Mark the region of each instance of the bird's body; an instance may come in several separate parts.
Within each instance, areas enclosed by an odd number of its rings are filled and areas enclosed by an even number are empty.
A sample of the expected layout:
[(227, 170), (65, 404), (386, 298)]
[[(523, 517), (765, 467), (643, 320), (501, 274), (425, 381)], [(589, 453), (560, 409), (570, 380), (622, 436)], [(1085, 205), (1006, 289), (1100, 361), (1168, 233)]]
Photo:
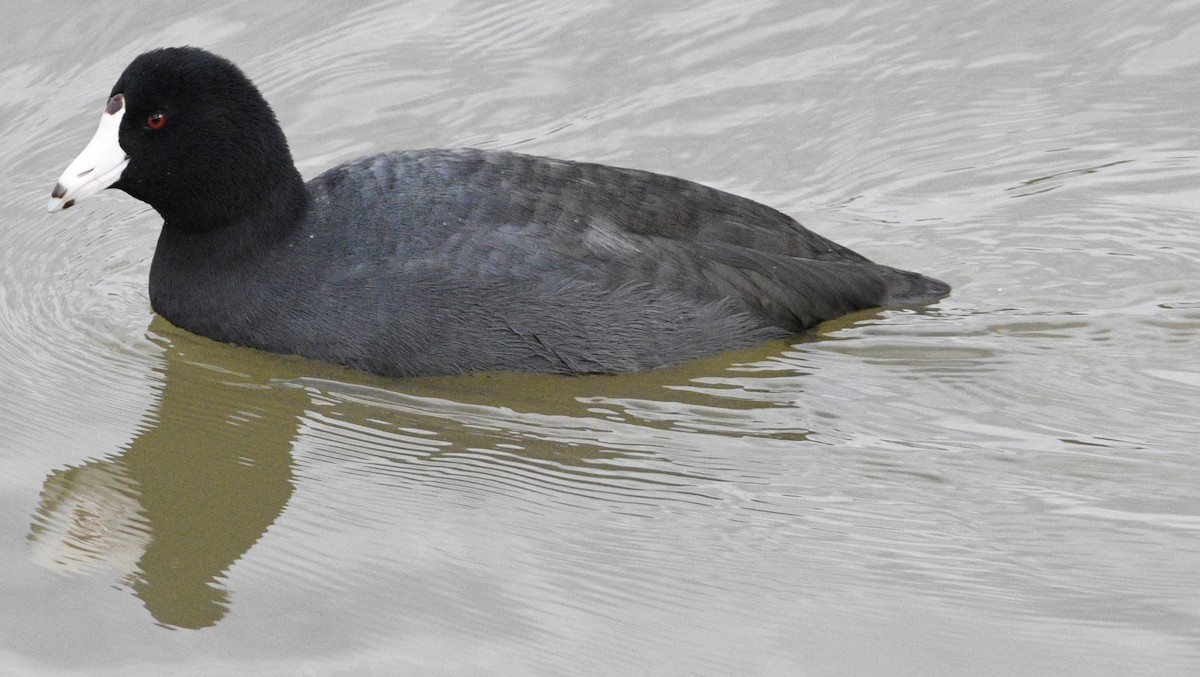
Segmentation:
[[(270, 109), (235, 66), (202, 50), (184, 48), (151, 52), (135, 60), (115, 86), (109, 108), (119, 105), (119, 144), (128, 159), (114, 185), (152, 204), (165, 219), (151, 269), (150, 294), (154, 310), (184, 329), (221, 341), (326, 360), (385, 375), (422, 375), (507, 370), (571, 373), (630, 371), (658, 367), (799, 332), (818, 323), (862, 308), (927, 302), (947, 294), (949, 287), (931, 278), (877, 264), (804, 228), (792, 218), (759, 203), (685, 180), (642, 171), (496, 151), (405, 151), (372, 156), (335, 167), (306, 183), (301, 181)], [(55, 191), (60, 206), (69, 206), (71, 167)]]

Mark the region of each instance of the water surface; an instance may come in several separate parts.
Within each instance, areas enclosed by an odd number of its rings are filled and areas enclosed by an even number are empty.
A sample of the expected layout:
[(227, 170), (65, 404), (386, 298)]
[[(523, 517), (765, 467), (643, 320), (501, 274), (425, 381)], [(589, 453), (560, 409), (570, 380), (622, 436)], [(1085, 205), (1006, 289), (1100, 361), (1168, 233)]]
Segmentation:
[[(1200, 2), (595, 2), (330, 3), (42, 4), (12, 10), (0, 31), (0, 232), (0, 562), (0, 675), (272, 674), (575, 675), (809, 674), (1186, 675), (1200, 671), (1200, 478), (1195, 417), (1200, 398), (1200, 133), (1195, 122)], [(950, 281), (954, 296), (925, 310), (869, 311), (824, 325), (810, 335), (647, 374), (575, 378), (511, 375), (399, 380), (212, 343), (152, 317), (145, 284), (159, 221), (147, 207), (115, 192), (54, 216), (42, 211), (53, 180), (90, 137), (112, 82), (137, 52), (167, 44), (198, 44), (236, 60), (272, 100), (305, 176), (361, 154), (395, 148), (478, 146), (632, 166), (697, 180), (772, 204), (872, 258)]]

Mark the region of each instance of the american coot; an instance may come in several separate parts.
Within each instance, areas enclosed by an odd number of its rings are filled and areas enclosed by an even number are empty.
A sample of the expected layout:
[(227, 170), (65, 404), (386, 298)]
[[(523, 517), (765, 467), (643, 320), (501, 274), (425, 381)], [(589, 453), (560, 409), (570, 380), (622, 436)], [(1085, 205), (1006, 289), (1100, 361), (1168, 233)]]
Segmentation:
[(52, 192), (49, 211), (63, 210), (109, 186), (152, 205), (164, 220), (149, 275), (153, 310), (181, 328), (221, 341), (335, 362), (383, 375), (425, 375), (507, 370), (567, 373), (618, 372), (659, 367), (788, 335), (860, 308), (926, 303), (948, 294), (946, 283), (875, 263), (802, 227), (794, 219), (759, 203), (684, 180), (637, 170), (485, 150), (417, 150), (374, 155), (336, 166), (305, 184), (293, 163), (286, 140), (269, 105), (245, 75), (229, 61), (196, 47), (157, 49), (138, 56), (116, 81), (94, 138), (67, 168)]

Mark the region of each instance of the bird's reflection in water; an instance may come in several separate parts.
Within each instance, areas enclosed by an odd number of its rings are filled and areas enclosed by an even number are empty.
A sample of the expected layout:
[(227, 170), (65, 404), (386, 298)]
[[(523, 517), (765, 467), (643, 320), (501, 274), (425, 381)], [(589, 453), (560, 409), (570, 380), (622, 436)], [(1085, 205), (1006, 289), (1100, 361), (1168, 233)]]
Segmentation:
[[(133, 440), (118, 454), (49, 473), (29, 535), (35, 561), (64, 573), (109, 573), (134, 590), (158, 624), (180, 628), (204, 628), (220, 622), (232, 604), (223, 582), (224, 573), (259, 540), (282, 513), (294, 489), (292, 449), (316, 398), (327, 400), (329, 384), (352, 393), (336, 406), (345, 419), (369, 426), (383, 416), (395, 425), (437, 430), (441, 450), (428, 458), (433, 462), (458, 450), (487, 447), (519, 428), (539, 428), (538, 434), (520, 435), (522, 452), (530, 461), (552, 459), (556, 467), (581, 468), (590, 473), (605, 472), (604, 461), (622, 455), (613, 445), (562, 443), (552, 433), (570, 428), (592, 434), (597, 419), (592, 407), (608, 395), (623, 400), (713, 403), (711, 398), (671, 387), (689, 381), (691, 374), (717, 374), (730, 365), (731, 355), (702, 360), (682, 368), (613, 377), (570, 377), (511, 374), (405, 380), (380, 378), (328, 365), (236, 348), (186, 334), (157, 318), (150, 328), (165, 357), (157, 406)], [(785, 346), (779, 342), (734, 355), (732, 359), (760, 359)], [(771, 405), (736, 399), (722, 401), (724, 407), (752, 409)], [(362, 392), (396, 397), (396, 402), (363, 403)], [(639, 420), (636, 425), (670, 427), (672, 422)], [(617, 458), (612, 466), (630, 472)]]
[(273, 390), (267, 398), (263, 389), (253, 387), (253, 376), (215, 372), (188, 361), (187, 357), (168, 346), (159, 406), (148, 426), (119, 455), (52, 472), (46, 481), (31, 531), (35, 557), (43, 564), (66, 571), (113, 570), (134, 589), (159, 624), (194, 629), (215, 624), (228, 610), (228, 593), (221, 584), (221, 575), (257, 541), (280, 514), (293, 491), (290, 447), (296, 434), (303, 393), (293, 390)]

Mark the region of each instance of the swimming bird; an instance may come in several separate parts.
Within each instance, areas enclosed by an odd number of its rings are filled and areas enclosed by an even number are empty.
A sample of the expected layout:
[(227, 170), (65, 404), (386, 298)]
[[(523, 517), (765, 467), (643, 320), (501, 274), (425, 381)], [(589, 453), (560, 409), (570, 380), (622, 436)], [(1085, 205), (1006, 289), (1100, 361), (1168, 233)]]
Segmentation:
[(271, 107), (244, 73), (228, 60), (197, 47), (149, 50), (132, 60), (112, 88), (95, 135), (56, 183), (47, 209), (61, 211), (106, 188), (116, 188), (150, 205), (163, 219), (148, 278), (152, 309), (178, 327), (220, 341), (332, 362), (383, 375), (411, 376), (493, 371), (611, 373), (655, 368), (799, 333), (825, 320), (865, 308), (929, 303), (950, 293), (947, 284), (922, 275), (878, 264), (807, 229), (776, 209), (698, 183), (646, 171), (492, 150), (417, 150), (380, 153), (338, 165), (305, 183), (294, 165), (288, 143)]

